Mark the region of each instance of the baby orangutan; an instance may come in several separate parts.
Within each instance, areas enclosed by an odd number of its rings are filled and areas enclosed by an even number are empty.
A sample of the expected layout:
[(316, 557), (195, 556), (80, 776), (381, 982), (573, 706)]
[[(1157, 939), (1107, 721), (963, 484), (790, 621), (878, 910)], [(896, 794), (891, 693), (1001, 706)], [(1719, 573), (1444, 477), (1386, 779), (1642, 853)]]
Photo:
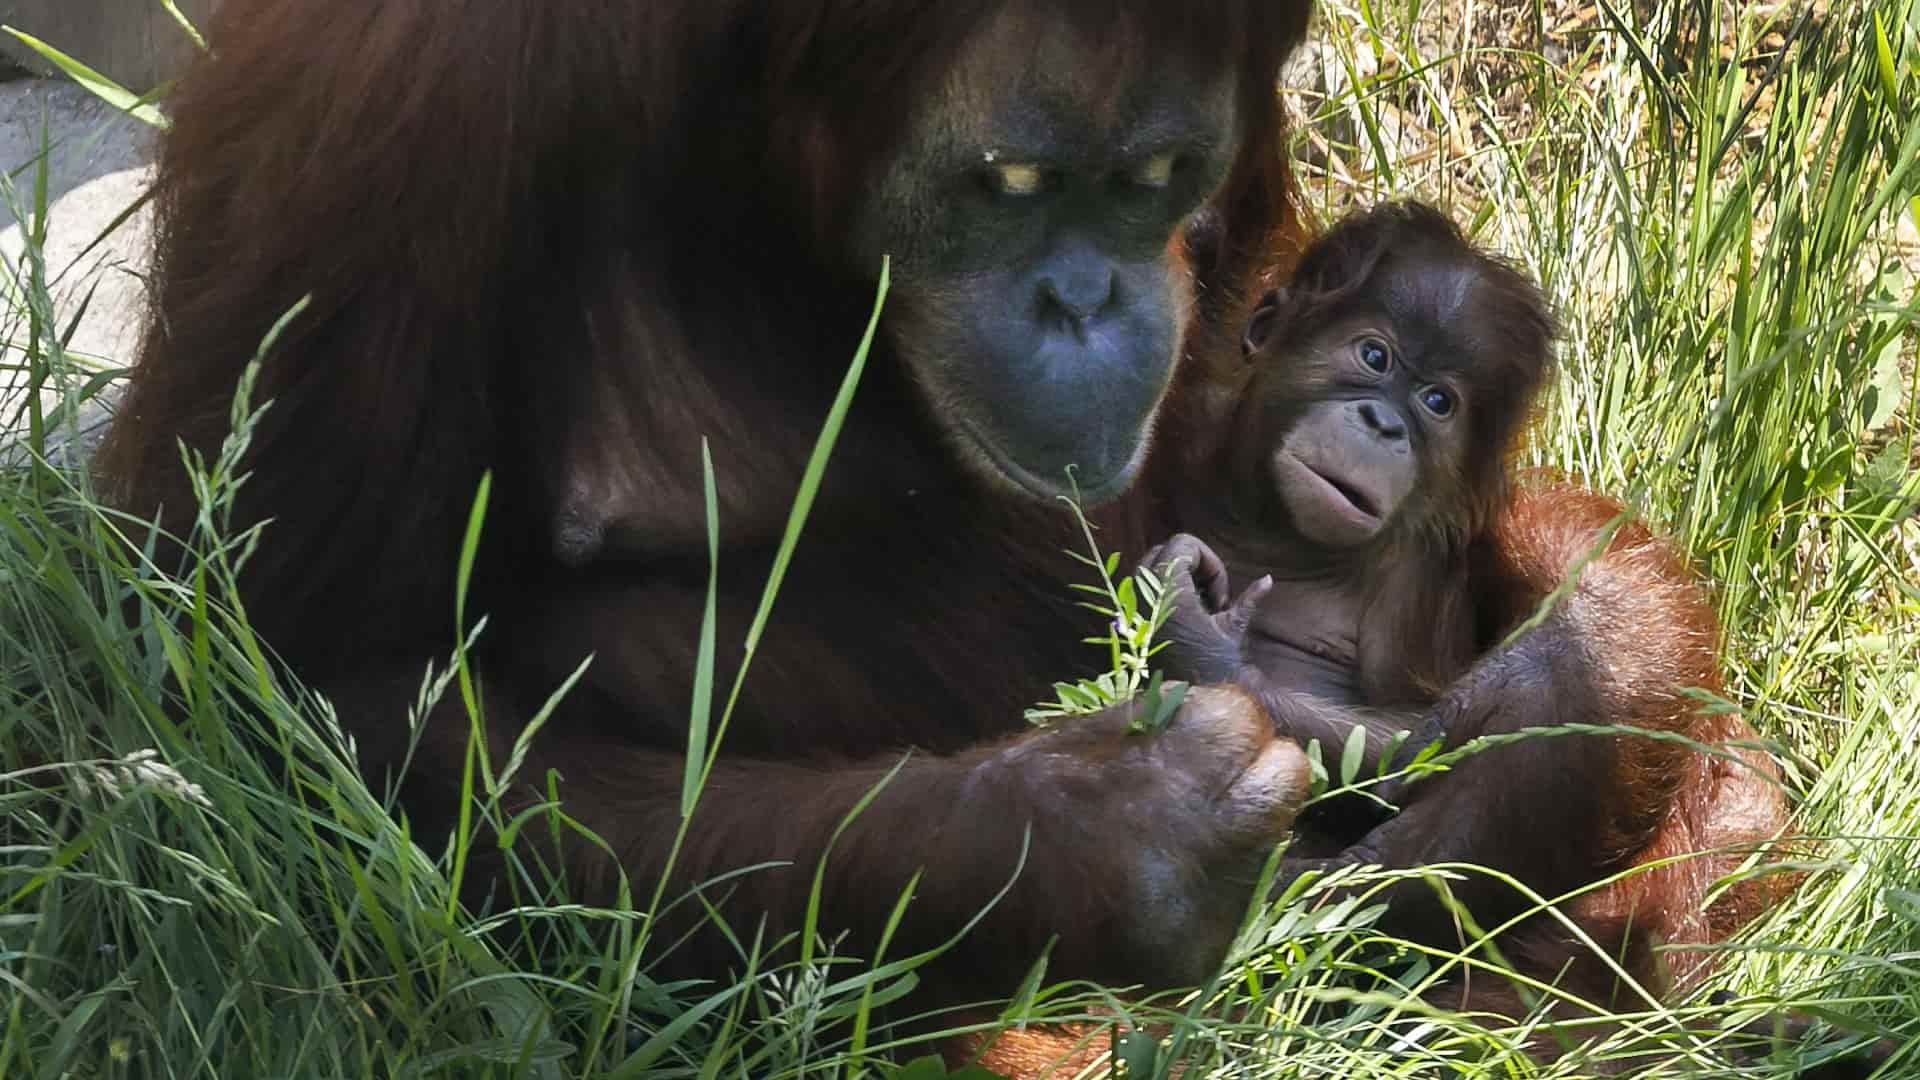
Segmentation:
[[(1175, 576), (1161, 662), (1168, 674), (1203, 684), (1236, 683), (1262, 700), (1281, 734), (1337, 758), (1356, 727), (1367, 735), (1360, 776), (1375, 775), (1403, 732), (1408, 751), (1442, 739), (1450, 750), (1478, 735), (1596, 722), (1623, 686), (1666, 688), (1667, 703), (1634, 716), (1632, 725), (1712, 744), (1752, 736), (1737, 718), (1696, 712), (1682, 690), (1717, 686), (1712, 613), (1678, 553), (1631, 522), (1608, 533), (1614, 503), (1564, 488), (1545, 501), (1512, 488), (1506, 458), (1551, 369), (1554, 324), (1538, 287), (1511, 266), (1473, 247), (1442, 213), (1419, 203), (1394, 203), (1342, 220), (1304, 254), (1292, 283), (1260, 304), (1242, 342), (1247, 381), (1220, 419), (1212, 466), (1183, 474), (1208, 479), (1167, 492), (1180, 533), (1146, 556), (1146, 565)], [(1782, 822), (1772, 762), (1751, 747), (1714, 757), (1649, 738), (1528, 739), (1473, 754), (1445, 782), (1380, 793), (1401, 806), (1385, 823), (1351, 821), (1364, 798), (1323, 803), (1298, 822), (1283, 873), (1363, 861), (1398, 867), (1458, 862), (1505, 867), (1546, 897), (1568, 894), (1630, 864), (1650, 866), (1569, 900), (1564, 909), (1636, 978), (1658, 992), (1697, 984), (1711, 969), (1713, 953), (1683, 947), (1722, 939), (1776, 897), (1780, 881), (1746, 881), (1713, 898), (1710, 884), (1738, 867), (1744, 848), (1766, 841)], [(1590, 543), (1607, 547), (1619, 572), (1586, 570), (1549, 615), (1567, 632), (1496, 643), (1532, 611), (1506, 583), (1523, 579), (1536, 596), (1549, 590), (1568, 562), (1533, 567), (1502, 555), (1514, 529), (1547, 536), (1572, 559)], [(1507, 954), (1591, 1002), (1615, 993), (1612, 971), (1544, 920), (1502, 938)], [(1423, 882), (1393, 885), (1384, 927), (1419, 941), (1447, 941), (1458, 916)], [(1449, 890), (1485, 926), (1520, 915), (1528, 903), (1491, 876), (1461, 875)], [(1891, 1051), (1883, 1042), (1803, 1075), (1864, 1076)], [(1524, 1001), (1485, 981), (1462, 992), (1473, 1006), (1519, 1016)], [(1747, 1025), (1757, 1039), (1804, 1037), (1806, 1020), (1783, 1015)], [(1685, 651), (1660, 648), (1680, 628), (1692, 628)], [(1229, 578), (1253, 582), (1230, 601)], [(1642, 634), (1648, 643), (1641, 660), (1627, 642)]]
[[(1382, 752), (1485, 648), (1492, 628), (1468, 588), (1477, 548), (1507, 501), (1506, 453), (1551, 368), (1552, 322), (1541, 294), (1525, 275), (1471, 246), (1441, 212), (1420, 203), (1395, 203), (1343, 220), (1305, 254), (1293, 284), (1269, 295), (1254, 314), (1241, 347), (1251, 371), (1226, 428), (1212, 482), (1175, 493), (1177, 518), (1189, 528), (1146, 557), (1157, 570), (1176, 564), (1179, 587), (1160, 660), (1171, 675), (1201, 683), (1235, 682), (1259, 696), (1284, 734), (1338, 757), (1355, 724), (1367, 729), (1366, 773), (1376, 769)], [(1229, 603), (1229, 577), (1252, 584)]]

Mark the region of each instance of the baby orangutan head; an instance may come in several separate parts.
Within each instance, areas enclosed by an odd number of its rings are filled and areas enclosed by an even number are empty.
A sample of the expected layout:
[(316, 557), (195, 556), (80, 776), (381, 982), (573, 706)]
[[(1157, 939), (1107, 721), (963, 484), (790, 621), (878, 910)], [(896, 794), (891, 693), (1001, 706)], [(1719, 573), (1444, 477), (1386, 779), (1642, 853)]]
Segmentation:
[(1505, 498), (1504, 457), (1552, 367), (1553, 321), (1538, 287), (1511, 266), (1471, 246), (1447, 217), (1423, 203), (1390, 203), (1343, 220), (1307, 250), (1290, 285), (1267, 295), (1249, 323), (1242, 349), (1255, 370), (1236, 423), (1234, 450), (1236, 503), (1250, 502), (1299, 540), (1329, 552), (1361, 552), (1384, 538), (1435, 529), (1453, 538), (1481, 532)]

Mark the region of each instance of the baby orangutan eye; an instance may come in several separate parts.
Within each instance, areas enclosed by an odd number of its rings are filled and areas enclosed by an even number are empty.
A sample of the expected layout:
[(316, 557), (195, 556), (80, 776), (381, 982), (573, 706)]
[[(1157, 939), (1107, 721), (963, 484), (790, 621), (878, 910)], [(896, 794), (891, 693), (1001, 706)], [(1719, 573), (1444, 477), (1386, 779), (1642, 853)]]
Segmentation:
[(1418, 398), (1422, 406), (1435, 417), (1444, 418), (1449, 416), (1454, 412), (1457, 403), (1452, 393), (1443, 387), (1435, 385), (1431, 385), (1419, 390)]
[(1392, 363), (1391, 351), (1383, 342), (1374, 338), (1362, 339), (1358, 346), (1358, 355), (1361, 362), (1368, 369), (1378, 374), (1385, 374), (1391, 369)]

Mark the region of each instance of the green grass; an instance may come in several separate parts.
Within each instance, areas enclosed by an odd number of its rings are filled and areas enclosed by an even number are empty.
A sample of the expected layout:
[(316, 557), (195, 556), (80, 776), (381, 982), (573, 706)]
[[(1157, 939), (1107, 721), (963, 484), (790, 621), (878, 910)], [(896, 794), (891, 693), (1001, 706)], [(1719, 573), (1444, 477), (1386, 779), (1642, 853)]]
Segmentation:
[[(1920, 264), (1920, 14), (1913, 0), (1835, 3), (1817, 18), (1796, 7), (1683, 5), (1723, 12), (1711, 25), (1686, 24), (1678, 4), (1603, 4), (1563, 34), (1571, 5), (1326, 6), (1318, 55), (1288, 75), (1309, 199), (1323, 215), (1384, 195), (1419, 194), (1445, 201), (1487, 243), (1522, 261), (1564, 305), (1566, 365), (1527, 456), (1622, 496), (1692, 551), (1718, 588), (1731, 699), (1781, 750), (1812, 873), (1787, 902), (1735, 941), (1716, 983), (1732, 1001), (1641, 1007), (1618, 1018), (1660, 1047), (1657, 1075), (1770, 1075), (1788, 1061), (1737, 1072), (1715, 1043), (1716, 1026), (1785, 1005), (1909, 1039), (1920, 1026), (1920, 547), (1913, 272)], [(224, 528), (249, 415), (239, 409), (236, 441), (202, 468), (207, 498), (188, 575), (169, 578), (144, 560), (150, 530), (102, 507), (81, 476), (52, 464), (12, 460), (0, 482), (0, 1076), (839, 1075), (868, 1070), (893, 1036), (873, 1012), (910, 985), (919, 956), (858, 962), (808, 939), (806, 957), (721, 985), (666, 986), (650, 978), (649, 910), (678, 899), (634, 881), (629, 904), (595, 911), (569, 904), (531, 855), (521, 865), (524, 906), (480, 923), (460, 910), (452, 885), (468, 849), (422, 851), (352, 768), (338, 723), (271, 665), (227, 587), (251, 540)], [(1189, 1060), (1237, 1076), (1582, 1075), (1626, 1052), (1624, 1039), (1603, 1034), (1550, 1067), (1518, 1055), (1530, 1027), (1425, 1009), (1405, 993), (1488, 956), (1383, 948), (1364, 900), (1326, 906), (1294, 894), (1251, 917), (1234, 960), (1210, 988), (1129, 1010), (1176, 1021)], [(31, 167), (0, 190), (29, 228), (25, 255), (0, 273), (0, 421), (38, 447), (99, 384), (98, 368), (64, 352), (72, 311), (51, 298), (63, 268), (42, 265), (45, 182)], [(1035, 979), (1009, 1015), (1076, 1013), (1103, 995)], [(423, 677), (422, 699), (464, 692), (458, 655)], [(1784, 62), (1719, 63), (1720, 44), (1745, 59), (1776, 31), (1790, 40)], [(473, 815), (496, 816), (501, 774), (475, 767)], [(703, 755), (724, 737), (727, 696), (709, 686)], [(527, 935), (541, 935), (553, 960), (536, 971), (518, 963)], [(765, 958), (774, 946), (741, 927), (742, 953)], [(550, 812), (521, 827), (567, 828)], [(1920, 1068), (1916, 1049), (1888, 1075)]]

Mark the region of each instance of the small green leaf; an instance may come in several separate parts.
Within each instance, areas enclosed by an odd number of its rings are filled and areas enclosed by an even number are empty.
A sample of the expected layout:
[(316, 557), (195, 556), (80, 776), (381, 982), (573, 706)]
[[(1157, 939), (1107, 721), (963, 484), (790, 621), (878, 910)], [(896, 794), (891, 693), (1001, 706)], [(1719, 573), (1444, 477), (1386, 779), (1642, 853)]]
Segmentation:
[(1388, 739), (1383, 748), (1381, 756), (1377, 765), (1377, 775), (1385, 775), (1390, 768), (1393, 761), (1401, 748), (1411, 736), (1411, 731), (1402, 730), (1396, 732)]
[(1329, 779), (1329, 775), (1324, 763), (1322, 745), (1320, 739), (1311, 739), (1306, 743), (1305, 752), (1312, 775), (1311, 792), (1316, 795), (1325, 790)]
[(1028, 724), (1035, 726), (1046, 726), (1067, 714), (1062, 710), (1050, 705), (1041, 705), (1026, 709), (1023, 714), (1024, 718)]
[(1431, 766), (1430, 763), (1442, 753), (1444, 739), (1434, 739), (1418, 750), (1407, 766), (1408, 771), (1428, 772), (1444, 770), (1444, 766)]
[(1127, 730), (1133, 734), (1157, 734), (1165, 729), (1183, 702), (1188, 689), (1188, 684), (1178, 681), (1162, 684), (1162, 673), (1156, 671), (1152, 675), (1148, 685), (1141, 696), (1141, 707)]
[(1356, 724), (1351, 730), (1345, 741), (1340, 768), (1341, 781), (1343, 786), (1352, 784), (1359, 774), (1366, 748), (1367, 729), (1362, 725)]

